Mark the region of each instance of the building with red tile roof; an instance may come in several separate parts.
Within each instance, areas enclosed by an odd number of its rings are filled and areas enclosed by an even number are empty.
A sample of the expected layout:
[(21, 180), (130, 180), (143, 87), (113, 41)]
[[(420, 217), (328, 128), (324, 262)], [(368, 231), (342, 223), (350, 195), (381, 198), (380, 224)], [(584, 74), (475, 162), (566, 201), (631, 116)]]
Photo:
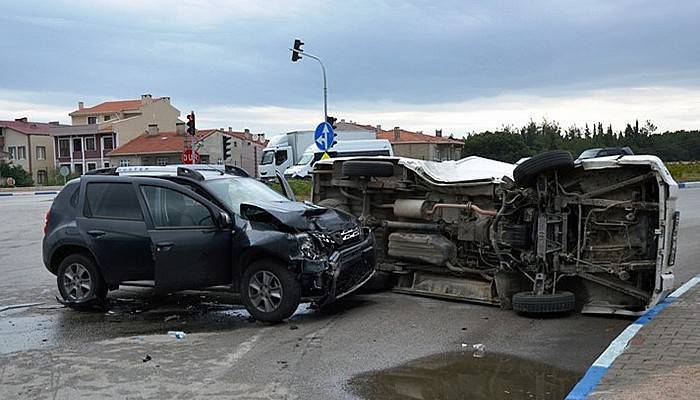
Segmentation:
[(455, 160), (461, 158), (461, 152), (463, 145), (463, 141), (452, 137), (444, 137), (441, 130), (436, 130), (435, 135), (431, 135), (420, 132), (415, 132), (397, 127), (391, 130), (382, 130), (381, 125), (376, 126), (360, 124), (342, 119), (337, 124), (337, 130), (372, 130), (376, 132), (377, 139), (387, 139), (392, 145), (394, 154), (398, 156), (427, 160), (441, 161), (446, 160)]

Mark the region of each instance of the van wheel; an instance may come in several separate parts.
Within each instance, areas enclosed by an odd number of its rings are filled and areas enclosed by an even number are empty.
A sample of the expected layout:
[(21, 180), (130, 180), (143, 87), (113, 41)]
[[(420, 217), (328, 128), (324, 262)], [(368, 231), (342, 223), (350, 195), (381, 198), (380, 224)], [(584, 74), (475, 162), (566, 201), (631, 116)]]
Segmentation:
[(256, 319), (266, 322), (278, 322), (291, 316), (296, 310), (300, 302), (300, 285), (295, 275), (280, 263), (272, 259), (264, 259), (251, 263), (243, 274), (241, 281), (241, 298), (248, 312)]
[(68, 303), (85, 303), (95, 299), (102, 302), (106, 299), (107, 292), (107, 288), (98, 268), (91, 258), (82, 254), (73, 254), (65, 258), (60, 264), (57, 270), (57, 286), (62, 298)]
[(350, 207), (346, 203), (346, 202), (340, 199), (336, 198), (328, 198), (316, 203), (320, 206), (338, 210), (342, 211), (349, 214), (350, 212)]
[(562, 169), (569, 169), (573, 167), (573, 159), (570, 152), (563, 150), (554, 150), (538, 154), (532, 157), (515, 167), (513, 174), (514, 181), (521, 187), (528, 187), (534, 185), (539, 175), (552, 171)]
[(523, 313), (535, 314), (552, 313), (562, 313), (574, 310), (575, 306), (575, 298), (574, 293), (563, 291), (561, 292), (538, 295), (531, 292), (520, 292), (513, 295), (512, 300), (512, 304), (513, 310)]

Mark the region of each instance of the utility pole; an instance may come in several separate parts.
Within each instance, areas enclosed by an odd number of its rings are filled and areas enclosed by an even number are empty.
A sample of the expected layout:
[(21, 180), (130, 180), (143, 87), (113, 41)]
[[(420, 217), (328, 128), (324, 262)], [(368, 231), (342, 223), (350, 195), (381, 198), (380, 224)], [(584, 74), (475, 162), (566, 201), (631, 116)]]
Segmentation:
[(299, 39), (295, 39), (293, 48), (288, 49), (292, 52), (292, 62), (296, 62), (300, 59), (303, 58), (302, 55), (313, 59), (319, 62), (322, 70), (323, 80), (323, 101), (324, 121), (327, 121), (328, 117), (327, 108), (327, 85), (326, 70), (322, 60), (318, 57), (309, 53), (304, 52), (301, 47), (305, 44)]

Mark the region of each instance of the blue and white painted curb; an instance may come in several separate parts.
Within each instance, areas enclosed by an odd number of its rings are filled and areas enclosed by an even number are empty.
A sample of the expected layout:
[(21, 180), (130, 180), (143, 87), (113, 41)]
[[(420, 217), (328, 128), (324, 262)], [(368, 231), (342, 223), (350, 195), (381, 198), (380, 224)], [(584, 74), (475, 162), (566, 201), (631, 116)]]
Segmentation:
[(692, 278), (668, 296), (661, 302), (641, 316), (618, 336), (598, 358), (587, 371), (583, 377), (576, 385), (567, 396), (564, 400), (583, 400), (587, 398), (600, 381), (613, 362), (626, 348), (629, 342), (644, 325), (653, 319), (653, 317), (664, 309), (687, 291), (700, 282), (700, 273)]
[(699, 188), (700, 186), (700, 182), (680, 182), (679, 181), (678, 186), (680, 189), (689, 188)]
[(59, 192), (57, 191), (30, 191), (26, 192), (0, 192), (0, 197), (26, 196), (37, 195), (55, 195)]

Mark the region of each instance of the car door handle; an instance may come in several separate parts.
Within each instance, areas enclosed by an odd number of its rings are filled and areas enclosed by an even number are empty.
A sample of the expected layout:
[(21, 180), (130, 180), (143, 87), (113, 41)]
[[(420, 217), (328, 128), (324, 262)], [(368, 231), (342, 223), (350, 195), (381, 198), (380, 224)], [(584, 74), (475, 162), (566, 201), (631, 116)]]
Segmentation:
[(159, 242), (161, 243), (156, 243), (156, 249), (158, 252), (162, 252), (169, 251), (174, 245), (174, 243), (172, 242)]
[(107, 233), (101, 230), (91, 230), (87, 232), (90, 235), (96, 238), (103, 236)]

